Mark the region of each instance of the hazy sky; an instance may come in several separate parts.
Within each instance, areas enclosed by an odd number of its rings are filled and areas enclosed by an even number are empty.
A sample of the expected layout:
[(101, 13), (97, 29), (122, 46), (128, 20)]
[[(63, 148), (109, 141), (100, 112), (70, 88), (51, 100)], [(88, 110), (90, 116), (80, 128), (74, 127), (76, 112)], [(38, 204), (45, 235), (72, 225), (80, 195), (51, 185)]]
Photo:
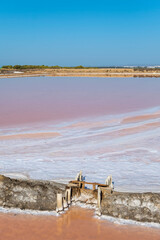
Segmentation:
[(129, 65), (149, 65), (160, 64), (160, 0), (90, 0), (84, 0), (78, 1), (66, 0), (48, 0), (44, 1), (40, 0), (29, 0), (25, 1), (16, 0), (0, 1), (0, 65), (11, 64), (41, 64), (50, 65), (73, 66), (77, 65), (92, 66)]

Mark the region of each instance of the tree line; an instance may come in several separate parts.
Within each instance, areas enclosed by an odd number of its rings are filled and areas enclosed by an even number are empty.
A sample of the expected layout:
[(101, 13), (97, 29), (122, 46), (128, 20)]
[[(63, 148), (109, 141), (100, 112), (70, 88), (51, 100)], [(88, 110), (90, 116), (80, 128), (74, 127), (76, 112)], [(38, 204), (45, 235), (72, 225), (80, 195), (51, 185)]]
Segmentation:
[(134, 71), (138, 71), (140, 72), (143, 71), (141, 72), (145, 71), (149, 71), (160, 70), (160, 67), (134, 67), (134, 69), (133, 67)]
[(5, 65), (1, 67), (4, 69), (16, 69), (20, 70), (29, 69), (58, 69), (67, 68), (82, 69), (86, 67), (81, 66), (83, 65), (72, 67), (62, 67), (57, 65), (55, 66), (39, 65)]
[(85, 67), (81, 65), (73, 67), (64, 67), (57, 65), (53, 66), (41, 65), (4, 65), (3, 64), (2, 69), (14, 69), (18, 70), (33, 69), (86, 69), (93, 68), (97, 69), (104, 68), (108, 69), (109, 68), (115, 69), (117, 68), (122, 69), (126, 68), (124, 69), (129, 69), (131, 68), (135, 70), (133, 71), (147, 71), (156, 70), (160, 70), (160, 67), (143, 67), (138, 66), (136, 67), (131, 67), (115, 66), (110, 66), (94, 67)]

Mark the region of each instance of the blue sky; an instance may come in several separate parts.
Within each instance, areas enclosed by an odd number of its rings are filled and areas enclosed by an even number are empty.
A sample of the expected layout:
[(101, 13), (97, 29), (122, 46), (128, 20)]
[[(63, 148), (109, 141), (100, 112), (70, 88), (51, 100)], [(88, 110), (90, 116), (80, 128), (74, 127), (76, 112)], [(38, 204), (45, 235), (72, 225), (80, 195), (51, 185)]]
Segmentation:
[(50, 65), (73, 66), (77, 65), (92, 66), (130, 65), (160, 65), (160, 0), (105, 0), (93, 1), (88, 0), (74, 1), (70, 0), (66, 1), (32, 0), (25, 1), (13, 0), (7, 1), (1, 1), (0, 8), (0, 66), (8, 64), (41, 64)]

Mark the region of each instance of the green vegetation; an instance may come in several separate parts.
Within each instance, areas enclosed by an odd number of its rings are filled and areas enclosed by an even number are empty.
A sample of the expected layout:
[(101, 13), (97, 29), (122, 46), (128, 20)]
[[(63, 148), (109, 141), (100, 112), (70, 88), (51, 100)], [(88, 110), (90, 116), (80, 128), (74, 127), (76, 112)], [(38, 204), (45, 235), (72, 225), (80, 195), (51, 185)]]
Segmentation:
[(95, 68), (93, 69), (109, 68), (118, 68), (122, 69), (127, 67), (112, 66), (108, 66), (96, 67), (85, 67), (81, 65), (73, 67), (64, 67), (56, 65), (56, 66), (39, 65), (5, 65), (1, 67), (3, 68), (1, 69), (8, 69), (12, 70), (10, 69), (22, 70), (29, 69), (27, 70), (32, 69), (88, 69), (93, 68), (91, 69)]
[(15, 66), (9, 65), (5, 65), (1, 67), (3, 68), (1, 69), (17, 69), (21, 70), (28, 69), (60, 69), (65, 68), (70, 69), (74, 68), (72, 69), (77, 69), (90, 68), (88, 67), (83, 67), (82, 65), (73, 67), (62, 67), (57, 65), (55, 66), (38, 65), (13, 65)]
[(110, 66), (94, 67), (85, 67), (81, 65), (73, 67), (62, 67), (57, 65), (55, 66), (39, 65), (5, 65), (0, 69), (4, 69), (13, 70), (13, 69), (20, 70), (24, 70), (41, 69), (91, 69), (89, 68), (99, 69), (104, 68), (109, 69), (107, 68), (122, 69), (126, 68), (130, 69), (130, 68), (134, 69), (134, 71), (144, 72), (145, 71), (160, 70), (160, 67), (139, 67), (141, 66), (135, 67), (131, 67), (115, 66)]
[(156, 70), (160, 70), (160, 68), (158, 67), (153, 67), (155, 68), (151, 67), (141, 67), (137, 66), (139, 67), (134, 67), (134, 71), (142, 72), (146, 71), (150, 71), (148, 72)]
[(7, 69), (40, 69), (53, 68), (57, 69), (58, 68), (62, 68), (59, 66), (53, 66), (49, 67), (51, 66), (39, 65), (13, 65), (15, 66), (9, 65), (5, 65), (3, 66), (2, 67), (2, 68)]

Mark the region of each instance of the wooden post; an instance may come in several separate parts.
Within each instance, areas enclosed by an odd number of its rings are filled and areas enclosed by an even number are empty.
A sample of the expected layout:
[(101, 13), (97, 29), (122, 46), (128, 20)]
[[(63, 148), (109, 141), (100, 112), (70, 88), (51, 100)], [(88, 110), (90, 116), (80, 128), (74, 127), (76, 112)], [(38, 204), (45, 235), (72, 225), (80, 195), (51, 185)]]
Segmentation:
[(69, 206), (71, 203), (71, 188), (69, 188), (65, 191), (67, 191), (67, 200)]
[(97, 200), (97, 204), (98, 210), (97, 208), (96, 214), (99, 216), (101, 216), (101, 196), (102, 192), (101, 194), (101, 189), (102, 188), (98, 187), (98, 193)]
[(112, 190), (113, 188), (112, 179), (112, 175), (111, 175), (109, 176), (108, 176), (105, 182), (106, 186), (107, 184)]
[(98, 207), (100, 210), (101, 204), (101, 189), (102, 188), (98, 187), (98, 196), (97, 201)]
[(68, 192), (66, 188), (65, 194), (65, 198), (68, 204)]
[(57, 206), (56, 211), (58, 212), (63, 211), (63, 202), (62, 193), (57, 193)]
[(68, 208), (68, 205), (67, 200), (64, 196), (63, 201), (63, 205), (64, 209)]

